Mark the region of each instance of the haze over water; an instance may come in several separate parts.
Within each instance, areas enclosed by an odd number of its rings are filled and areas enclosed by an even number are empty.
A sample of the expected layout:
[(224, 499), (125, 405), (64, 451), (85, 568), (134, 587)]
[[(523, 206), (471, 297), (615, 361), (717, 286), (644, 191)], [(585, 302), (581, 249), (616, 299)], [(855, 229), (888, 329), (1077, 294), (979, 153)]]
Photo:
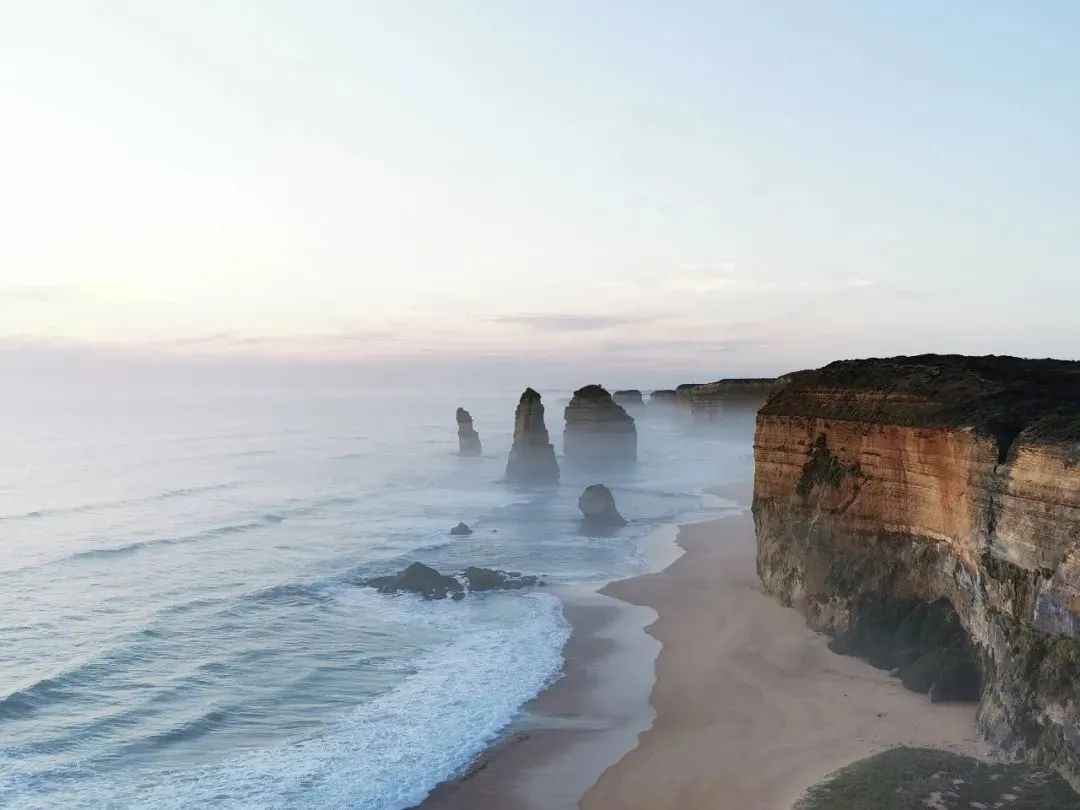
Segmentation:
[[(721, 430), (702, 431), (657, 415), (639, 421), (639, 465), (605, 478), (631, 525), (609, 538), (583, 536), (575, 498), (596, 477), (566, 469), (556, 490), (526, 494), (501, 485), (518, 391), (463, 398), (438, 391), (411, 397), (374, 392), (108, 397), (32, 406), (8, 403), (2, 425), (6, 462), (0, 474), (0, 641), (6, 653), (0, 663), (0, 804), (11, 807), (60, 806), (287, 806), (301, 798), (308, 806), (405, 807), (463, 766), (514, 718), (517, 709), (557, 675), (568, 629), (552, 589), (473, 596), (460, 603), (381, 595), (357, 583), (418, 559), (448, 573), (473, 564), (542, 575), (552, 585), (605, 580), (642, 570), (641, 538), (663, 523), (720, 513), (717, 499), (702, 498), (701, 487), (732, 479), (749, 468), (752, 418), (733, 419)], [(484, 444), (484, 458), (458, 458), (453, 414), (457, 404), (470, 408)], [(544, 392), (552, 440), (560, 451), (563, 392)], [(461, 519), (475, 528), (472, 537), (450, 538), (447, 531)]]

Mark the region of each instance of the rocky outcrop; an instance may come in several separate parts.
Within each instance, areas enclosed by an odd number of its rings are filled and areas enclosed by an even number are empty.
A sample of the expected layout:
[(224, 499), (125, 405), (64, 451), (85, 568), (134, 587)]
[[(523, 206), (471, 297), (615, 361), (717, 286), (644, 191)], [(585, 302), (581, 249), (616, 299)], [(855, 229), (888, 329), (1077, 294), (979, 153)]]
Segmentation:
[(987, 737), (1011, 750), (1057, 766), (1075, 779), (1080, 769), (1080, 362), (928, 355), (884, 360), (846, 361), (795, 375), (769, 398), (757, 415), (753, 512), (757, 533), (759, 574), (766, 589), (803, 612), (812, 626), (844, 638), (885, 601), (901, 600), (928, 605), (944, 600), (953, 608), (981, 671), (980, 727)]
[(624, 525), (626, 521), (617, 510), (614, 497), (609, 488), (602, 484), (594, 484), (585, 488), (579, 497), (578, 504), (583, 515), (586, 526), (607, 528)]
[(468, 525), (463, 522), (459, 522), (456, 526), (451, 529), (449, 533), (452, 536), (467, 536), (472, 534), (472, 530)]
[(456, 412), (456, 419), (458, 427), (459, 453), (466, 456), (478, 456), (482, 454), (482, 448), (479, 436), (473, 426), (473, 419), (468, 411), (459, 407)]
[(454, 576), (444, 575), (430, 567), (415, 561), (398, 574), (371, 578), (360, 583), (384, 593), (410, 592), (421, 596), (427, 600), (440, 600), (448, 597), (456, 601), (463, 599), (469, 593), (496, 590), (512, 590), (536, 586), (542, 586), (546, 584), (536, 576), (471, 566)]
[(564, 455), (568, 462), (587, 467), (635, 462), (637, 453), (637, 435), (635, 421), (621, 406), (615, 403), (608, 391), (599, 385), (589, 385), (577, 390), (565, 410)]
[(613, 393), (612, 397), (615, 403), (619, 405), (628, 413), (636, 418), (645, 414), (646, 408), (641, 391), (636, 389), (629, 389), (625, 390), (618, 390)]
[(557, 483), (559, 479), (559, 468), (544, 420), (544, 410), (540, 394), (528, 387), (521, 396), (515, 413), (514, 434), (506, 471), (506, 480), (511, 483), (525, 486)]
[(729, 378), (699, 385), (689, 389), (687, 395), (692, 413), (697, 417), (715, 418), (723, 414), (724, 410), (755, 408), (760, 407), (776, 387), (783, 384), (785, 378)]
[(464, 597), (464, 588), (460, 582), (453, 577), (440, 574), (437, 570), (418, 562), (414, 562), (398, 574), (378, 577), (367, 580), (363, 584), (375, 588), (381, 593), (394, 593), (403, 591), (415, 593), (428, 600), (446, 599), (448, 595), (456, 601)]
[(660, 389), (651, 391), (649, 401), (649, 406), (671, 406), (675, 404), (676, 398), (676, 391), (673, 389)]

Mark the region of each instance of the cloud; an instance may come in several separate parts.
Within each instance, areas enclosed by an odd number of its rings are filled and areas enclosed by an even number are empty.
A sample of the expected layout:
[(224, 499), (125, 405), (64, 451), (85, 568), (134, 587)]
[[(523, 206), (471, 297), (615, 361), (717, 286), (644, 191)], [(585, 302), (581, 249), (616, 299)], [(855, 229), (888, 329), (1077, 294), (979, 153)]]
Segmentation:
[(583, 314), (522, 314), (496, 317), (489, 319), (498, 323), (527, 326), (544, 331), (565, 332), (592, 331), (659, 320), (662, 316), (643, 316), (589, 315)]

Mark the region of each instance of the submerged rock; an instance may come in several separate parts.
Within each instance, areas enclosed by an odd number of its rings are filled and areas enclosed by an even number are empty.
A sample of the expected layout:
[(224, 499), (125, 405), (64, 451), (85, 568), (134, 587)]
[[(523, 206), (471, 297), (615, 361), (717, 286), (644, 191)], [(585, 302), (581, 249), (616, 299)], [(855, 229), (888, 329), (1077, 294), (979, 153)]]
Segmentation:
[(401, 591), (416, 593), (429, 600), (445, 599), (448, 595), (457, 600), (464, 597), (464, 589), (461, 583), (453, 577), (442, 575), (437, 570), (418, 562), (414, 562), (401, 572), (395, 575), (377, 577), (367, 580), (364, 584), (375, 588), (381, 593), (395, 593)]
[(528, 387), (521, 396), (515, 414), (514, 436), (506, 471), (506, 480), (511, 483), (521, 485), (553, 484), (559, 481), (559, 468), (544, 420), (544, 410), (540, 394)]
[(625, 525), (626, 521), (617, 510), (614, 497), (609, 488), (602, 484), (594, 484), (585, 488), (579, 497), (578, 504), (587, 525), (606, 527)]
[(456, 419), (458, 427), (459, 453), (466, 456), (478, 456), (482, 454), (482, 447), (478, 433), (474, 430), (472, 417), (468, 411), (459, 407), (456, 412)]
[(473, 534), (471, 528), (463, 522), (459, 522), (456, 526), (451, 529), (449, 533), (452, 536), (465, 536)]
[(637, 433), (634, 419), (619, 405), (614, 401), (608, 391), (599, 385), (588, 385), (576, 391), (565, 411), (564, 452), (566, 459), (580, 466), (604, 465), (634, 462), (637, 456)]

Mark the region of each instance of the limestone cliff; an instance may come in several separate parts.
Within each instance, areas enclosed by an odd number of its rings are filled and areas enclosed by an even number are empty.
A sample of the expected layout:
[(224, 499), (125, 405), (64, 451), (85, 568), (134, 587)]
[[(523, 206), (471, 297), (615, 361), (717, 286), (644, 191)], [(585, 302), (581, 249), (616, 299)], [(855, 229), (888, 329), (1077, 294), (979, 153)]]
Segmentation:
[(459, 451), (460, 455), (477, 456), (482, 455), (482, 448), (479, 435), (474, 429), (472, 417), (467, 410), (459, 407), (456, 412), (456, 419), (458, 427)]
[(564, 455), (567, 461), (582, 466), (617, 464), (636, 461), (637, 435), (635, 421), (623, 408), (615, 402), (609, 392), (600, 385), (589, 385), (577, 390), (565, 410)]
[(506, 481), (521, 485), (550, 484), (559, 481), (559, 468), (544, 420), (544, 410), (540, 394), (528, 387), (521, 396), (515, 413), (514, 434), (506, 471)]
[(982, 670), (979, 726), (991, 740), (1014, 751), (1059, 766), (1075, 779), (1080, 770), (1080, 362), (927, 355), (880, 360), (846, 361), (794, 375), (770, 397), (757, 416), (753, 510), (758, 540), (758, 571), (766, 589), (804, 612), (811, 626), (839, 635), (849, 630), (872, 605), (888, 599), (947, 600), (954, 607)]

